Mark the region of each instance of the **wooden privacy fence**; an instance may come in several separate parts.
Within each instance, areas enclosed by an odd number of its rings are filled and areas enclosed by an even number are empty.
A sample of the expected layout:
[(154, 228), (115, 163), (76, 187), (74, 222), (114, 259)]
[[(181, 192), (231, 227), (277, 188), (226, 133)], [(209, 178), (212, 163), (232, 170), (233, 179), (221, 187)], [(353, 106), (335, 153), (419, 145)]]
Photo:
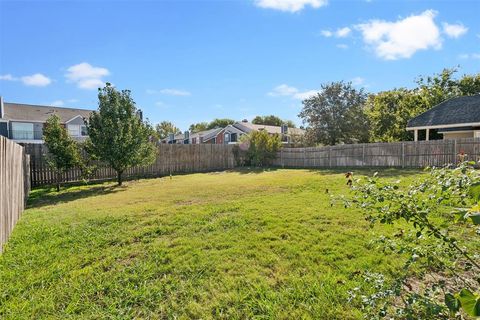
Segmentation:
[[(163, 176), (175, 173), (184, 173), (203, 172), (228, 169), (235, 167), (235, 160), (232, 150), (234, 146), (228, 145), (198, 144), (187, 145), (167, 144), (159, 144), (156, 160), (152, 165), (133, 167), (127, 170), (123, 174), (124, 178), (141, 177), (154, 177)], [(45, 157), (48, 149), (42, 144), (24, 144), (25, 150), (30, 156), (31, 167), (30, 165), (31, 185), (33, 187), (55, 184), (57, 180), (56, 172), (48, 166)], [(104, 163), (96, 162), (96, 169), (89, 180), (107, 180), (116, 178), (116, 172)], [(80, 168), (75, 168), (61, 175), (61, 182), (73, 182), (82, 181), (84, 177)]]
[(4, 245), (25, 207), (25, 202), (28, 196), (30, 186), (29, 175), (29, 157), (26, 155), (23, 147), (11, 141), (4, 137), (0, 136), (0, 252), (2, 252)]
[(320, 168), (349, 167), (389, 167), (418, 168), (430, 166), (440, 166), (459, 162), (462, 153), (464, 160), (472, 160), (476, 161), (480, 160), (480, 138), (471, 138), (469, 139), (421, 141), (415, 142), (411, 141), (407, 142), (381, 143), (357, 144), (307, 148), (283, 148), (277, 155), (273, 165), (283, 167)]

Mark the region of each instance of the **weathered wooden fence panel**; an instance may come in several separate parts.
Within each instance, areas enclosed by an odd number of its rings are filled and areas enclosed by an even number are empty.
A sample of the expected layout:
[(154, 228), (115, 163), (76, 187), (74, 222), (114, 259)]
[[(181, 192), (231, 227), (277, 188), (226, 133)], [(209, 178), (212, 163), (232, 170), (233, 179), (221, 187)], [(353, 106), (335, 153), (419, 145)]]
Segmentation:
[(28, 156), (26, 155), (23, 147), (1, 136), (0, 137), (0, 252), (2, 252), (4, 245), (8, 239), (12, 230), (19, 218), (25, 207), (25, 202), (28, 196), (30, 186), (29, 175), (29, 165)]
[[(233, 168), (235, 165), (234, 155), (232, 151), (233, 146), (229, 145), (198, 144), (192, 145), (160, 144), (155, 162), (152, 165), (133, 167), (124, 172), (124, 178), (141, 177), (154, 177), (163, 176), (176, 173), (188, 173), (221, 170)], [(30, 156), (30, 160), (31, 164), (30, 168), (31, 182), (32, 187), (55, 184), (57, 179), (55, 172), (46, 162), (47, 148), (41, 144), (24, 144), (25, 150)], [(97, 168), (89, 180), (106, 180), (116, 178), (116, 172), (105, 163), (95, 162)], [(75, 182), (82, 181), (83, 177), (82, 172), (80, 168), (75, 168), (63, 174), (60, 178), (61, 182)]]
[(441, 166), (458, 162), (460, 159), (478, 161), (480, 160), (480, 138), (471, 138), (469, 139), (421, 141), (417, 142), (410, 141), (405, 142), (359, 144), (330, 146), (310, 148), (284, 148), (277, 154), (277, 158), (273, 163), (274, 166), (286, 167), (319, 168), (350, 167), (393, 167), (420, 168), (430, 166)]

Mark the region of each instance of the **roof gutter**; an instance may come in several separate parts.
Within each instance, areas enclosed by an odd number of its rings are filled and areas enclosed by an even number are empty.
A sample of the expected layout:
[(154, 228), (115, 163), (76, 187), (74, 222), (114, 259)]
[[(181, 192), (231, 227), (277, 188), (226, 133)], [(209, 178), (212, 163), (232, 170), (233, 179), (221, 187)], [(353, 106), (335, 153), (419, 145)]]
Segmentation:
[(480, 122), (475, 122), (473, 123), (467, 123), (449, 124), (437, 125), (427, 126), (407, 127), (406, 128), (407, 131), (417, 130), (430, 129), (450, 128), (459, 127), (474, 126), (472, 127), (479, 126), (480, 126)]

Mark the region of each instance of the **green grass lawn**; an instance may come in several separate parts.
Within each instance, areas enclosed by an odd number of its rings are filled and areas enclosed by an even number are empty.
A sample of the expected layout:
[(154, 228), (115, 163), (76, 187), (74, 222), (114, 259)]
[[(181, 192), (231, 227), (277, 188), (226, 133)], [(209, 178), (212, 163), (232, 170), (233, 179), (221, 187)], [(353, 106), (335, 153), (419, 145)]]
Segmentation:
[[(125, 187), (118, 188), (111, 184), (71, 187), (59, 193), (43, 189), (33, 191), (29, 206), (18, 223), (0, 260), (0, 319), (48, 318), (127, 319), (131, 318), (160, 319), (207, 319), (214, 318), (237, 319), (255, 318), (262, 319), (361, 319), (361, 311), (347, 302), (347, 291), (358, 285), (355, 274), (368, 270), (389, 273), (397, 267), (395, 257), (384, 256), (367, 243), (381, 233), (389, 233), (397, 230), (387, 226), (370, 229), (360, 212), (330, 205), (330, 195), (349, 193), (341, 171), (273, 170), (269, 171), (241, 171), (188, 175), (128, 182)], [(418, 175), (418, 171), (383, 170), (380, 175), (408, 182)], [(370, 174), (374, 172), (362, 171), (355, 174)]]

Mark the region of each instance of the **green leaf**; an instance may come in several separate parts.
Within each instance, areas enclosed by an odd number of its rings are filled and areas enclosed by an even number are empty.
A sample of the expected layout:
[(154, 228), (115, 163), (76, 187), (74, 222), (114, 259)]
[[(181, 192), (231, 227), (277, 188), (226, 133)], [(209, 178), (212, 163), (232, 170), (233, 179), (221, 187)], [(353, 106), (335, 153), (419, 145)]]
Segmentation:
[(459, 311), (460, 306), (460, 302), (454, 295), (450, 293), (446, 293), (445, 296), (445, 303), (450, 311), (454, 313)]
[(467, 289), (462, 289), (457, 295), (457, 297), (461, 304), (462, 309), (469, 315), (475, 317), (476, 317), (480, 316), (480, 297), (477, 296)]
[(469, 215), (473, 223), (473, 224), (478, 225), (480, 224), (480, 213), (474, 213), (476, 214), (471, 214)]

